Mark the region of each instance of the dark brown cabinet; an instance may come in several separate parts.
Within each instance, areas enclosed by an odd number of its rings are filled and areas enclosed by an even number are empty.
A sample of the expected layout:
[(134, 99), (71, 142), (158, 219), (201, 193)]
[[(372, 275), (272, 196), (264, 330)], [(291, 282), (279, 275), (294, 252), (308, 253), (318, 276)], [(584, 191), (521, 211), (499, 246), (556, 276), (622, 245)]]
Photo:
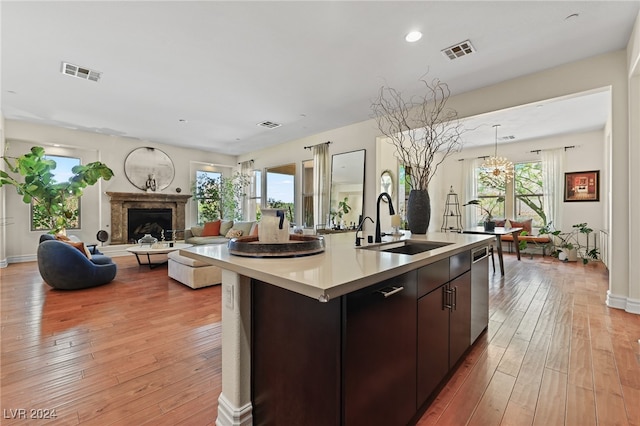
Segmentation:
[(445, 376), (470, 346), (471, 292), (470, 254), (466, 252), (418, 269), (418, 288), (425, 294), (418, 299), (417, 325), (417, 407), (421, 406)]
[(470, 252), (464, 252), (324, 303), (258, 280), (252, 280), (251, 348), (253, 425), (392, 425), (405, 425), (411, 422), (416, 413), (470, 345), (471, 299)]
[(416, 358), (416, 270), (345, 296), (346, 298), (346, 334), (344, 364), (344, 397), (345, 425), (406, 425), (415, 413), (416, 407), (416, 378), (415, 374)]

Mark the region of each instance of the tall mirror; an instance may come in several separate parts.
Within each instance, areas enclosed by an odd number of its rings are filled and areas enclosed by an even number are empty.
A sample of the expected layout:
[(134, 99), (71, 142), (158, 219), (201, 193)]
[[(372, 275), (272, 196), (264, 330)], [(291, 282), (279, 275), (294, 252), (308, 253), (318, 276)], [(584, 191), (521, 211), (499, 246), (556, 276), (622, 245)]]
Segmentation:
[(365, 160), (365, 150), (358, 150), (350, 152), (337, 154), (332, 155), (331, 178), (330, 211), (331, 225), (333, 229), (348, 230), (355, 229), (363, 212), (364, 198)]

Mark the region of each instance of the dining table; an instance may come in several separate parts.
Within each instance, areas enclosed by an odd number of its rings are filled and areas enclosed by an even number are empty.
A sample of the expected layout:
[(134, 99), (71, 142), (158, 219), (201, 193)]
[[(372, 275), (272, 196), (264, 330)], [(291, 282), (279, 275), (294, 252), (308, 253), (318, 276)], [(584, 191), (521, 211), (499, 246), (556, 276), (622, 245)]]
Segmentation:
[(504, 270), (503, 251), (501, 238), (503, 235), (512, 234), (518, 261), (521, 260), (518, 236), (523, 229), (522, 227), (513, 227), (509, 228), (501, 227), (496, 227), (492, 229), (485, 229), (484, 226), (475, 226), (477, 227), (466, 228), (462, 229), (462, 233), (475, 234), (494, 235), (496, 238), (496, 245), (498, 256), (501, 274), (503, 276), (505, 275)]

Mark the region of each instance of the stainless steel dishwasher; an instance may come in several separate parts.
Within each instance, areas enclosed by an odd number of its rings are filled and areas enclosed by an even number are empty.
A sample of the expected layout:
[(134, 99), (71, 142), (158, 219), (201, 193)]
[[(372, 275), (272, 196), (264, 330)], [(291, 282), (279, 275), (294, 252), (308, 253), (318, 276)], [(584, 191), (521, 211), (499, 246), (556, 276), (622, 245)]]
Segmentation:
[(488, 276), (489, 270), (488, 259), (489, 247), (486, 246), (472, 250), (471, 283), (471, 344), (473, 344), (478, 337), (488, 325), (488, 319), (489, 315), (488, 306)]

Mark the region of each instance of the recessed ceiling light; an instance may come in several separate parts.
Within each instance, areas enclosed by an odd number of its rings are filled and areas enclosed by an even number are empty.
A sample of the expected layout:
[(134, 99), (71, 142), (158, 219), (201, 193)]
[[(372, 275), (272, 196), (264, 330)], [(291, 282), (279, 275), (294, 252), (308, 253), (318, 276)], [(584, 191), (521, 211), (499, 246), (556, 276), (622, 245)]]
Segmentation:
[(421, 39), (422, 37), (422, 33), (418, 31), (411, 31), (405, 36), (405, 40), (408, 42), (415, 42)]

